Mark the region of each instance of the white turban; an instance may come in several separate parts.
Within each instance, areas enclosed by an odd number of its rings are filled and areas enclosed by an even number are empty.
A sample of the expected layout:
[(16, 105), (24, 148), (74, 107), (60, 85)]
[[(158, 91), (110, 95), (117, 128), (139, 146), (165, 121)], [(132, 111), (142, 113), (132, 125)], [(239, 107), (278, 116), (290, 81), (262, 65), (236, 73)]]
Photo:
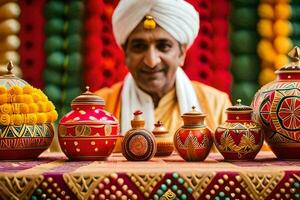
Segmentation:
[(187, 44), (188, 47), (192, 44), (198, 33), (199, 29), (199, 16), (197, 12), (192, 5), (183, 0), (121, 0), (115, 10), (113, 14), (112, 20), (113, 30), (115, 38), (119, 46), (125, 43), (129, 35), (134, 29), (142, 20), (146, 15), (151, 15), (158, 24), (178, 41), (182, 44)]

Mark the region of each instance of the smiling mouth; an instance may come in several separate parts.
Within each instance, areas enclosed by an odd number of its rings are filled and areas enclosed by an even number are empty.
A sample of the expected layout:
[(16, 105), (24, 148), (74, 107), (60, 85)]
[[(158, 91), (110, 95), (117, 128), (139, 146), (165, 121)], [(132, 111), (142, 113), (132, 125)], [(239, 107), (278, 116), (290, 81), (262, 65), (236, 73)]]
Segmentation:
[(141, 73), (146, 74), (154, 74), (162, 72), (164, 72), (164, 70), (162, 69), (158, 70), (141, 70)]

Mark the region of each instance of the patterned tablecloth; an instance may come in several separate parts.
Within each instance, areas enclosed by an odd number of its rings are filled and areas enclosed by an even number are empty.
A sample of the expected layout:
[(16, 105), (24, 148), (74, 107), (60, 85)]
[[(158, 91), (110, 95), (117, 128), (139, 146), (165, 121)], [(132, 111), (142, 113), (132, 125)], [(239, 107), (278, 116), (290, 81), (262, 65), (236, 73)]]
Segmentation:
[(212, 153), (204, 162), (197, 162), (191, 163), (185, 162), (176, 154), (166, 158), (155, 158), (147, 162), (127, 162), (121, 154), (114, 154), (106, 161), (68, 161), (63, 154), (53, 153), (46, 153), (34, 161), (0, 161), (0, 199), (123, 199), (186, 199), (190, 200), (197, 199), (256, 199), (300, 199), (300, 161), (278, 161), (271, 152), (261, 152), (255, 161), (247, 162), (223, 162), (221, 155)]

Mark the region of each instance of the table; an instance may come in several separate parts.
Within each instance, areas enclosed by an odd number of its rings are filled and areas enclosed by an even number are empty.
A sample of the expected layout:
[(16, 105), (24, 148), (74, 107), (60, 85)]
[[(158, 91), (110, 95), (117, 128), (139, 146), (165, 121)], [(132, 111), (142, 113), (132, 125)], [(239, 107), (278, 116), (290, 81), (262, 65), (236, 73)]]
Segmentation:
[(164, 158), (155, 158), (147, 162), (129, 162), (120, 154), (114, 154), (106, 161), (70, 161), (61, 153), (44, 153), (35, 161), (0, 161), (0, 199), (7, 199), (128, 199), (186, 199), (190, 200), (197, 199), (256, 199), (300, 199), (300, 161), (278, 161), (271, 152), (260, 152), (255, 161), (233, 162), (223, 162), (221, 154), (211, 153), (204, 162), (184, 162), (177, 154)]

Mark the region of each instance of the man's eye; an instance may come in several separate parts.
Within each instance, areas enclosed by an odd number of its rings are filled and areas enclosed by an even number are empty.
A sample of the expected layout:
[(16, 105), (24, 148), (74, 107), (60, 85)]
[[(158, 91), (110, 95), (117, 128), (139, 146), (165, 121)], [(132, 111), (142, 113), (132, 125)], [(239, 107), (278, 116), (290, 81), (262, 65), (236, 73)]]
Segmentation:
[(145, 50), (147, 47), (148, 46), (142, 43), (135, 43), (137, 44), (132, 44), (131, 46), (131, 50), (137, 52)]
[(172, 46), (172, 45), (165, 43), (160, 43), (158, 44), (157, 45), (157, 49), (163, 52), (166, 52), (170, 50)]

